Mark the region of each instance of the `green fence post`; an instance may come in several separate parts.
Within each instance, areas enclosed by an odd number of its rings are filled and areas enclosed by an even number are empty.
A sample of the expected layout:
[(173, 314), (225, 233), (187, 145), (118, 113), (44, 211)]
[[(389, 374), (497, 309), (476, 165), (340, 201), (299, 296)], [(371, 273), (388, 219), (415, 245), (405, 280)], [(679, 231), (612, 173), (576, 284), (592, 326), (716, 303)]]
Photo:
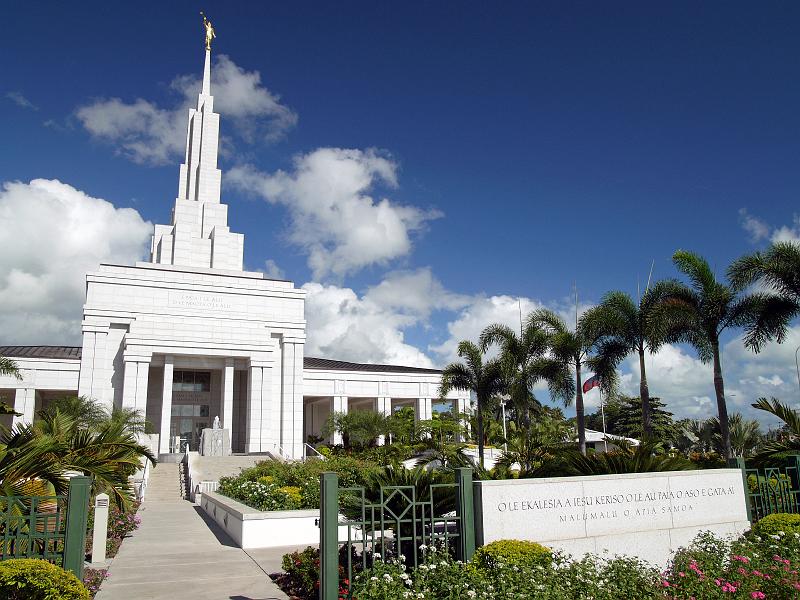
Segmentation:
[(63, 568), (73, 573), (82, 581), (85, 556), (85, 543), (91, 488), (91, 478), (87, 476), (77, 476), (70, 479), (68, 493), (64, 550)]
[(459, 538), (459, 559), (465, 562), (469, 561), (472, 557), (475, 551), (475, 522), (472, 471), (472, 468), (458, 468), (456, 471), (457, 493), (457, 505), (456, 510), (461, 530)]
[(729, 468), (736, 468), (740, 469), (742, 477), (745, 502), (748, 521), (751, 523), (753, 522), (752, 515), (752, 501), (747, 477), (745, 459), (741, 457), (735, 457), (727, 459), (727, 464)]
[(338, 475), (334, 472), (323, 472), (320, 476), (320, 600), (337, 600), (339, 583), (338, 544)]

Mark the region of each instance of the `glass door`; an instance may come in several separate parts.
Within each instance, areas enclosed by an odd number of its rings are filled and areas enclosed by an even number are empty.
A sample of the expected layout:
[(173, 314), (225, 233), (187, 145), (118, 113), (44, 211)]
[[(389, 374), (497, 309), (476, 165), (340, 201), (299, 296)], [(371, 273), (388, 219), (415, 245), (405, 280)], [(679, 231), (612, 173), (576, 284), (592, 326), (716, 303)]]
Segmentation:
[(188, 449), (190, 451), (198, 451), (202, 430), (209, 427), (209, 404), (173, 404), (172, 408), (171, 431), (173, 438), (178, 437), (179, 441), (177, 451), (183, 453)]

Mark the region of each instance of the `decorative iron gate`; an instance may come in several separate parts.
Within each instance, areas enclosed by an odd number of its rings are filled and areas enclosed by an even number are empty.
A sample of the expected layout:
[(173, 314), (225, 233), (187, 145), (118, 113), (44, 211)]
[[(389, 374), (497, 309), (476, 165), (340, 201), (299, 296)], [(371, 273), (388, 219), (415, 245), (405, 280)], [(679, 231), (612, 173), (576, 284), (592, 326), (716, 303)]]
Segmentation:
[(91, 486), (91, 477), (79, 476), (70, 478), (68, 496), (0, 496), (0, 561), (13, 558), (40, 558), (58, 565), (73, 573), (82, 580), (85, 555), (85, 542)]
[(381, 486), (375, 499), (367, 499), (364, 487), (339, 488), (337, 473), (323, 473), (320, 478), (321, 492), (320, 535), (320, 600), (336, 600), (349, 593), (346, 586), (340, 591), (340, 555), (343, 569), (343, 579), (352, 580), (355, 571), (365, 568), (376, 555), (386, 558), (404, 556), (409, 565), (416, 565), (420, 558), (420, 545), (445, 545), (461, 560), (469, 560), (475, 549), (474, 503), (473, 494), (472, 468), (456, 469), (456, 482), (451, 484), (431, 484), (420, 490), (415, 485)]
[(754, 522), (770, 514), (779, 513), (800, 513), (800, 455), (794, 455), (786, 458), (784, 465), (765, 467), (748, 467), (744, 459), (738, 458), (729, 460), (729, 466), (741, 469), (747, 501), (748, 520)]

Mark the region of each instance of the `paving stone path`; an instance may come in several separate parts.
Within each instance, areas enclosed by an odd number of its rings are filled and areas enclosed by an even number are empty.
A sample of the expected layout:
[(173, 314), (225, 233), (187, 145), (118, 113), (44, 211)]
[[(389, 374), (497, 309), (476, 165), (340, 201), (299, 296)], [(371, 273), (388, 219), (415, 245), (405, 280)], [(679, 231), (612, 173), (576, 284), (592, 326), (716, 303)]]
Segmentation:
[(204, 515), (198, 506), (180, 498), (178, 465), (162, 463), (153, 471), (145, 500), (139, 512), (142, 520), (140, 528), (124, 541), (118, 554), (111, 563), (109, 575), (96, 598), (102, 600), (281, 600), (289, 598), (269, 579), (268, 572), (277, 570), (280, 551), (259, 553), (267, 559), (259, 562), (234, 544), (224, 532)]

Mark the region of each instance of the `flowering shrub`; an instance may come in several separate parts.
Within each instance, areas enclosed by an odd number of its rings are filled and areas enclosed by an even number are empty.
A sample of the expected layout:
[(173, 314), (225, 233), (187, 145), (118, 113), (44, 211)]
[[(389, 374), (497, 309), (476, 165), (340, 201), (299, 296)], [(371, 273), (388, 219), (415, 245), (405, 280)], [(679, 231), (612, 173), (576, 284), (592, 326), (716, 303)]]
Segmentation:
[(688, 548), (680, 550), (676, 555), (670, 568), (664, 574), (661, 584), (667, 597), (671, 599), (708, 598), (745, 598), (759, 600), (766, 598), (800, 598), (800, 577), (797, 572), (800, 561), (800, 533), (787, 534), (780, 531), (775, 534), (764, 537), (752, 533), (733, 542), (722, 540), (709, 533), (701, 534)]
[(480, 599), (548, 600), (592, 598), (596, 600), (641, 599), (661, 597), (657, 571), (634, 559), (620, 558), (604, 559), (588, 557), (578, 561), (571, 561), (556, 553), (550, 561), (534, 564), (517, 565), (496, 560), (487, 568), (455, 561), (440, 549), (421, 546), (426, 558), (416, 569), (408, 569), (402, 559), (375, 562), (374, 566), (355, 577), (352, 588), (354, 600), (373, 600), (393, 598), (423, 598), (431, 600)]
[(243, 480), (239, 478), (220, 478), (219, 493), (244, 503), (251, 507), (261, 511), (287, 510), (300, 508), (300, 496), (298, 492), (290, 492), (284, 487), (268, 481), (264, 478), (254, 481)]
[(783, 532), (784, 534), (800, 532), (800, 515), (796, 514), (776, 513), (764, 517), (756, 522), (753, 528), (754, 533), (762, 537), (766, 537)]
[(84, 570), (83, 583), (88, 590), (91, 596), (94, 597), (99, 590), (102, 583), (109, 575), (107, 569), (93, 569), (87, 568)]
[(363, 484), (369, 474), (377, 470), (377, 465), (370, 462), (348, 457), (330, 457), (325, 460), (312, 460), (304, 462), (290, 463), (271, 460), (264, 461), (234, 477), (221, 478), (218, 492), (241, 502), (258, 510), (285, 510), (307, 508), (318, 508), (320, 502), (319, 479), (322, 471), (334, 471), (338, 474), (340, 487), (351, 487)]
[[(310, 546), (301, 552), (294, 552), (284, 555), (282, 559), (283, 573), (275, 574), (271, 576), (285, 592), (293, 598), (299, 598), (305, 600), (317, 600), (320, 583), (319, 580), (320, 554), (318, 549)], [(339, 554), (339, 597), (346, 598), (349, 591), (350, 582), (347, 576), (347, 552), (346, 547), (341, 547)], [(354, 570), (360, 569), (362, 563), (358, 560), (355, 551), (351, 549), (351, 563)]]

